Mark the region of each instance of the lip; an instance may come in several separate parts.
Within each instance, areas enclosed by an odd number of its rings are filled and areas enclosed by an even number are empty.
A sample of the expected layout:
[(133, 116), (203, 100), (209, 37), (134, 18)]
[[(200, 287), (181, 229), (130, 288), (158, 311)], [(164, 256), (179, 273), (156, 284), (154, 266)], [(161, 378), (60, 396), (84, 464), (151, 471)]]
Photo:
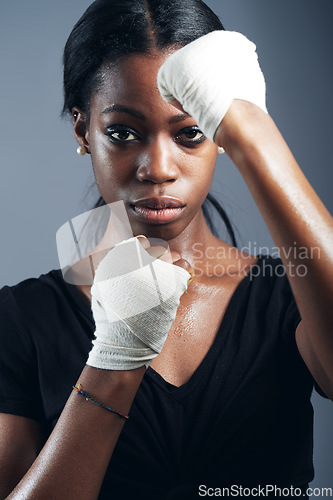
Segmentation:
[(136, 215), (143, 220), (151, 224), (164, 224), (172, 222), (177, 219), (185, 208), (185, 204), (180, 200), (173, 197), (163, 196), (161, 197), (153, 197), (141, 198), (131, 203), (131, 207)]
[(131, 203), (135, 206), (145, 207), (154, 209), (177, 208), (182, 208), (186, 205), (182, 201), (174, 197), (164, 196), (159, 197), (156, 196), (152, 197), (141, 198)]

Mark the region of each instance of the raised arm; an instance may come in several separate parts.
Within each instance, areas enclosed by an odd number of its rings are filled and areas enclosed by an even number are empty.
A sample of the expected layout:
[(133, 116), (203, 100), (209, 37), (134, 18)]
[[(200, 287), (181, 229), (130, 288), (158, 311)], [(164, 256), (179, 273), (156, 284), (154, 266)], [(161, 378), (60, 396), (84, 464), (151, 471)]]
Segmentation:
[[(125, 420), (78, 395), (73, 391), (52, 433), (36, 459), (38, 448), (37, 443), (40, 438), (35, 435), (41, 432), (37, 424), (21, 417), (5, 416), (0, 420), (3, 424), (2, 433), (12, 428), (12, 440), (1, 452), (1, 462), (6, 463), (6, 468), (1, 471), (1, 499), (34, 499), (47, 500), (68, 498), (69, 499), (79, 498), (83, 500), (91, 500), (98, 497), (104, 475)], [(143, 367), (132, 371), (118, 371), (100, 370), (87, 366), (83, 371), (78, 382), (90, 394), (97, 400), (127, 415), (145, 371)], [(13, 487), (27, 469), (26, 474), (12, 492)]]
[(333, 219), (305, 177), (272, 119), (251, 103), (235, 100), (230, 107), (215, 136), (217, 144), (222, 145), (237, 167), (245, 180), (280, 252), (302, 319), (296, 331), (296, 339), (299, 350), (310, 371), (327, 396), (333, 399)]
[[(76, 386), (81, 392), (74, 390), (68, 400), (53, 431), (37, 457), (43, 439), (40, 427), (34, 421), (24, 418), (4, 415), (0, 418), (1, 432), (5, 446), (0, 452), (0, 463), (7, 463), (6, 468), (0, 471), (1, 493), (0, 498), (19, 499), (70, 499), (91, 500), (98, 497), (105, 473), (114, 449), (147, 366), (161, 350), (175, 316), (181, 295), (185, 292), (190, 274), (184, 269), (188, 264), (177, 257), (167, 262), (152, 257), (140, 244), (138, 238), (132, 238), (115, 246), (103, 259), (97, 268), (92, 289), (92, 306), (96, 327), (94, 345)], [(150, 252), (156, 256), (156, 246)], [(25, 472), (23, 479), (13, 488)]]

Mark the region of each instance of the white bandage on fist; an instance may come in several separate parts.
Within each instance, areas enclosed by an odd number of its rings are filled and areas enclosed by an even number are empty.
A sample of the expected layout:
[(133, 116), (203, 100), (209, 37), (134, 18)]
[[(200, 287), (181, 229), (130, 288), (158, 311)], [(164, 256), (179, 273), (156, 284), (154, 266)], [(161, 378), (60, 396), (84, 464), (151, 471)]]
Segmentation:
[(169, 102), (175, 99), (181, 103), (184, 110), (194, 118), (205, 135), (212, 141), (219, 125), (226, 113), (233, 99), (241, 99), (255, 104), (266, 112), (266, 89), (264, 77), (259, 65), (255, 44), (239, 33), (227, 31), (214, 31), (198, 39), (173, 53), (160, 68), (158, 75), (158, 86), (163, 99)]
[(151, 257), (144, 249), (135, 237), (118, 244), (106, 255), (97, 268), (91, 290), (92, 300), (92, 310), (96, 325), (95, 338), (87, 363), (88, 365), (98, 368), (114, 370), (129, 370), (138, 368), (144, 365), (148, 367), (150, 363), (161, 351), (172, 323), (175, 318), (181, 295), (186, 291), (190, 275), (186, 270), (167, 262)]

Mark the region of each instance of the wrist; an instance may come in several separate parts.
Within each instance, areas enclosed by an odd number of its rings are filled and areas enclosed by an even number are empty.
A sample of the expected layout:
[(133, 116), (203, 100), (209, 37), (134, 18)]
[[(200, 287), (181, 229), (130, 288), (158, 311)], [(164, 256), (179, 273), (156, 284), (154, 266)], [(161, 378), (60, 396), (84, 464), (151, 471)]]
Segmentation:
[(82, 372), (77, 384), (81, 384), (82, 388), (97, 399), (125, 414), (129, 412), (131, 405), (145, 373), (145, 367), (140, 368), (128, 371), (120, 371), (99, 369), (86, 365)]
[(106, 385), (112, 389), (121, 391), (123, 389), (127, 387), (129, 388), (136, 386), (138, 382), (140, 383), (145, 373), (145, 367), (143, 366), (139, 368), (131, 370), (108, 370), (97, 368), (87, 365), (86, 365), (82, 373), (83, 373), (93, 388), (94, 386), (99, 387), (102, 385)]
[(260, 128), (265, 127), (266, 122), (269, 117), (269, 115), (256, 105), (244, 100), (234, 99), (231, 104), (227, 112), (216, 131), (214, 141), (219, 147), (223, 147), (229, 156), (233, 159), (241, 155), (258, 146), (262, 135), (259, 132)]

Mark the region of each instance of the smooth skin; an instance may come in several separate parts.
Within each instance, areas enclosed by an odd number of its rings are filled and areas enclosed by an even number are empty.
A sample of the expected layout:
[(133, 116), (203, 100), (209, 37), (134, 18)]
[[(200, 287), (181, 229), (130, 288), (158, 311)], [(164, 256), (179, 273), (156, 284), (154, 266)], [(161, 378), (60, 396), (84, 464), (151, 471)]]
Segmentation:
[[(194, 145), (188, 142), (202, 137), (199, 132), (183, 132), (184, 128), (196, 126), (195, 121), (180, 109), (164, 102), (158, 92), (156, 84), (157, 71), (167, 54), (158, 53), (153, 56), (130, 56), (115, 69), (105, 68), (104, 86), (92, 97), (90, 119), (79, 109), (73, 109), (75, 135), (79, 143), (85, 146), (91, 155), (97, 184), (106, 202), (124, 200), (134, 234), (143, 234), (168, 240), (171, 250), (177, 252), (196, 269), (197, 275), (182, 298), (177, 314), (161, 354), (150, 365), (172, 384), (180, 386), (189, 379), (211, 347), (231, 296), (257, 258), (236, 251), (224, 242), (213, 236), (205, 223), (200, 207), (208, 192), (213, 175), (217, 147), (206, 139)], [(302, 318), (296, 334), (298, 348), (314, 377), (329, 397), (333, 398), (333, 340), (331, 332), (332, 319), (333, 275), (332, 256), (333, 240), (332, 219), (303, 175), (271, 118), (254, 105), (243, 101), (233, 101), (216, 134), (215, 142), (226, 150), (245, 179), (278, 247), (303, 246), (321, 248), (320, 257), (307, 261), (308, 272), (305, 277), (289, 277)], [(36, 422), (25, 418), (8, 415), (1, 415), (0, 463), (1, 467), (0, 498), (5, 498), (28, 469), (27, 474), (8, 499), (97, 499), (106, 469), (124, 422), (114, 415), (72, 393), (52, 434), (40, 453), (43, 442), (42, 430)], [(123, 413), (128, 413), (144, 373), (144, 368), (128, 372), (101, 370), (86, 366), (78, 380), (87, 392)], [(141, 221), (130, 207), (133, 199), (154, 194), (173, 196), (183, 200), (185, 207), (180, 217), (172, 223), (153, 227)], [(217, 277), (207, 273), (207, 266), (221, 265), (221, 250), (227, 255), (222, 264), (233, 271)], [(199, 241), (203, 248), (210, 248), (209, 258), (205, 257), (198, 263), (192, 246)], [(121, 111), (102, 113), (116, 103), (135, 110), (145, 118)], [(89, 288), (81, 287), (82, 294), (89, 300)], [(281, 255), (288, 271), (288, 262), (297, 263)], [(115, 125), (123, 125), (122, 131), (115, 130)], [(204, 333), (197, 325), (206, 325)]]

